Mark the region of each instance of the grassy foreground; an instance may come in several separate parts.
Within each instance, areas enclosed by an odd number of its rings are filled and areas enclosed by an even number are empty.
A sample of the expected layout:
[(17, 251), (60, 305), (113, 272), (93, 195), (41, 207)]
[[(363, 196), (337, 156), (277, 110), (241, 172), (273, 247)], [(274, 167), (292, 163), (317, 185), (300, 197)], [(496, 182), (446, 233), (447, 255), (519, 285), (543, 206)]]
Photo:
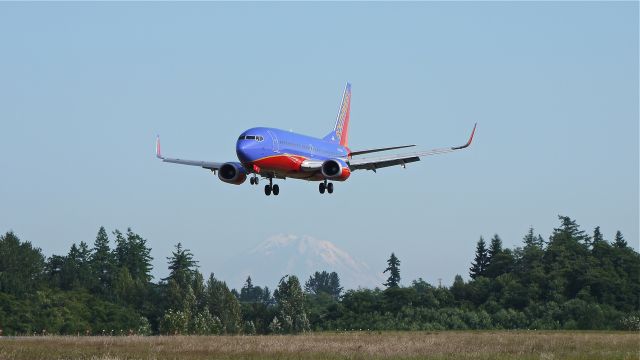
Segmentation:
[(640, 359), (640, 333), (617, 332), (483, 331), (479, 332), (404, 332), (318, 333), (295, 336), (219, 336), (95, 337), (34, 337), (0, 338), (0, 359), (102, 359), (106, 360), (133, 359), (357, 359), (611, 359)]

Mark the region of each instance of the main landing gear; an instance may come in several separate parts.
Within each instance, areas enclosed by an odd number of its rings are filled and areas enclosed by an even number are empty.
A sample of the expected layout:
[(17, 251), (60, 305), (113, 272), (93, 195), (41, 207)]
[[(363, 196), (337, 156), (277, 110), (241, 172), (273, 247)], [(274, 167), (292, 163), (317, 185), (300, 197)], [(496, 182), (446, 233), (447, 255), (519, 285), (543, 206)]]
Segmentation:
[(333, 193), (333, 188), (334, 190), (333, 183), (327, 183), (327, 180), (323, 180), (325, 181), (319, 184), (319, 193), (324, 194), (326, 189), (326, 192), (330, 193), (329, 194)]
[(253, 185), (258, 185), (259, 183), (259, 178), (256, 176), (254, 176), (250, 178), (250, 184)]
[(271, 195), (273, 193), (274, 196), (277, 196), (279, 193), (279, 187), (277, 184), (273, 184), (272, 182), (272, 178), (269, 178), (269, 184), (265, 185), (264, 191), (267, 196)]

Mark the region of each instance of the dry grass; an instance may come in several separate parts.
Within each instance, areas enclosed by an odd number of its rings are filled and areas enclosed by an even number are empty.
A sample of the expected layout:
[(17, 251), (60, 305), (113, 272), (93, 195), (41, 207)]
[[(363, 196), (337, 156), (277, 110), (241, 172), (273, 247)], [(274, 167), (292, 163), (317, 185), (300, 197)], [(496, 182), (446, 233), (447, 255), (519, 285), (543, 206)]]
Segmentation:
[(616, 332), (543, 332), (523, 331), (515, 332), (499, 331), (485, 332), (405, 332), (319, 333), (296, 336), (222, 336), (202, 337), (198, 336), (118, 337), (38, 337), (0, 338), (0, 359), (94, 359), (98, 360), (145, 359), (381, 359), (632, 359), (640, 359), (640, 333)]

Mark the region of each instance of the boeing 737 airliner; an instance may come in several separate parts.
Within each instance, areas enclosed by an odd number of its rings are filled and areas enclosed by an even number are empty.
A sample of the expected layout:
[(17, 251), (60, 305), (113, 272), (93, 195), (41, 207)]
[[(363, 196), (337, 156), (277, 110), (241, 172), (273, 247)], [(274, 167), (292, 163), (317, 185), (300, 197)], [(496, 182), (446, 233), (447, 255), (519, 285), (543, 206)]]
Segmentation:
[(236, 144), (236, 151), (239, 162), (211, 162), (162, 157), (159, 138), (156, 141), (156, 156), (165, 162), (202, 167), (217, 173), (219, 179), (227, 183), (238, 185), (244, 183), (249, 176), (251, 185), (258, 185), (260, 177), (268, 179), (269, 183), (263, 188), (266, 195), (278, 195), (280, 190), (278, 185), (273, 183), (273, 179), (295, 178), (310, 181), (319, 181), (319, 193), (333, 193), (334, 187), (330, 181), (346, 181), (354, 170), (370, 170), (375, 171), (380, 168), (398, 165), (405, 167), (407, 163), (419, 161), (420, 157), (445, 153), (466, 148), (471, 144), (476, 128), (475, 124), (467, 144), (461, 146), (442, 148), (419, 152), (364, 158), (359, 158), (359, 155), (416, 146), (410, 145), (355, 151), (351, 151), (348, 146), (348, 133), (350, 116), (351, 84), (347, 83), (339, 110), (337, 121), (333, 130), (321, 139), (273, 128), (261, 127), (251, 128), (240, 135)]

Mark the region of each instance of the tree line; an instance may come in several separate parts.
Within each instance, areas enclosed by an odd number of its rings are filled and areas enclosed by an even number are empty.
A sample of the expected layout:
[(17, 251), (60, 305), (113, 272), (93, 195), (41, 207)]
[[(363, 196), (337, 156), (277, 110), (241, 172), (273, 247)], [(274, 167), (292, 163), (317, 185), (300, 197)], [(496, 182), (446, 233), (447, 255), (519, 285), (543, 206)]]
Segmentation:
[(628, 245), (620, 231), (608, 242), (597, 226), (589, 235), (568, 217), (559, 216), (560, 224), (546, 241), (531, 228), (518, 248), (504, 248), (500, 237), (495, 234), (487, 244), (482, 236), (476, 244), (475, 257), (470, 265), (468, 282), (458, 274), (451, 286), (434, 286), (420, 278), (403, 287), (401, 283), (400, 260), (392, 253), (383, 272), (389, 276), (380, 288), (343, 290), (336, 272), (316, 271), (303, 285), (295, 275), (284, 276), (274, 290), (254, 285), (250, 276), (240, 290), (230, 289), (224, 281), (211, 274), (205, 279), (192, 252), (179, 242), (167, 260), (169, 276), (155, 281), (151, 274), (153, 257), (145, 239), (128, 228), (125, 233), (115, 230), (110, 238), (104, 227), (100, 228), (92, 246), (84, 242), (72, 245), (67, 254), (45, 257), (40, 249), (8, 232), (0, 237), (0, 334), (9, 335), (79, 334), (83, 335), (174, 334), (274, 334), (332, 330), (558, 329), (605, 329), (640, 330), (640, 254)]

